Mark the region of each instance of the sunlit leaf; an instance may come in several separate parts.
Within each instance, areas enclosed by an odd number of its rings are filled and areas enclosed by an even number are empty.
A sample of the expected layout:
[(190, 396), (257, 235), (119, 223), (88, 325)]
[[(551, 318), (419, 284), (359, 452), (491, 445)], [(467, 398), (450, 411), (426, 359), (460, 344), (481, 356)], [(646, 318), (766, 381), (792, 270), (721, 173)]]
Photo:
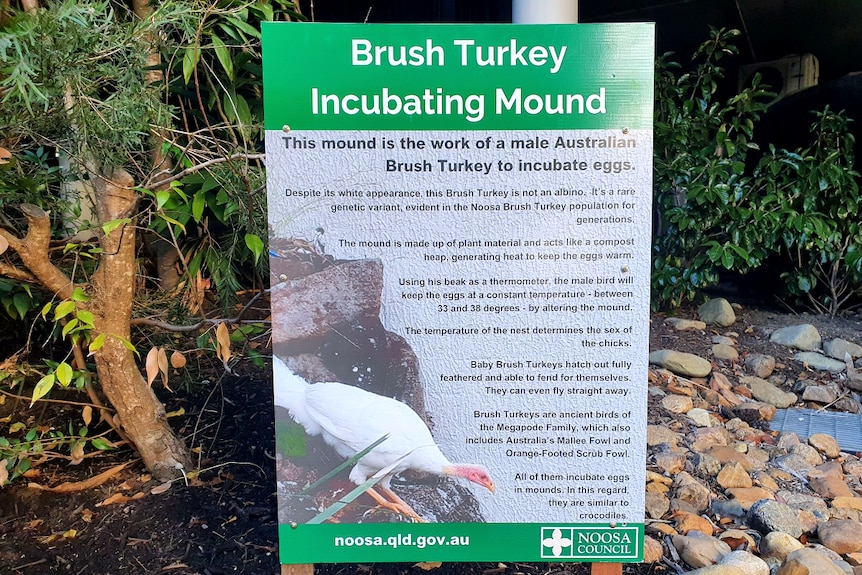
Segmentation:
[(35, 402), (45, 396), (52, 388), (55, 382), (55, 375), (52, 373), (43, 377), (36, 385), (34, 389), (30, 406), (31, 408), (35, 403)]
[(116, 229), (131, 222), (131, 220), (127, 218), (113, 220), (106, 222), (101, 226), (105, 235), (109, 235)]
[(98, 450), (103, 451), (113, 449), (115, 446), (108, 441), (101, 437), (97, 437), (90, 441), (91, 445)]
[(89, 426), (92, 420), (92, 416), (93, 410), (91, 406), (88, 405), (83, 407), (82, 412), (82, 419), (85, 425)]
[(73, 374), (73, 370), (69, 364), (65, 362), (61, 362), (57, 367), (55, 371), (56, 378), (60, 385), (64, 387), (68, 387), (71, 382)]
[(187, 47), (184, 52), (182, 65), (183, 67), (183, 76), (186, 85), (188, 84), (195, 69), (200, 59), (201, 54), (199, 45), (195, 44), (195, 45)]
[(89, 354), (91, 355), (103, 347), (106, 338), (105, 334), (98, 334), (92, 341), (89, 346)]
[(66, 300), (57, 305), (54, 316), (54, 320), (56, 321), (64, 317), (70, 313), (74, 310), (76, 306), (75, 302), (70, 300)]
[(254, 234), (245, 234), (245, 242), (247, 246), (254, 256), (255, 263), (257, 263), (263, 253), (264, 249), (264, 244), (261, 238)]
[(185, 409), (181, 407), (177, 410), (166, 413), (166, 418), (169, 418), (181, 416), (185, 414)]

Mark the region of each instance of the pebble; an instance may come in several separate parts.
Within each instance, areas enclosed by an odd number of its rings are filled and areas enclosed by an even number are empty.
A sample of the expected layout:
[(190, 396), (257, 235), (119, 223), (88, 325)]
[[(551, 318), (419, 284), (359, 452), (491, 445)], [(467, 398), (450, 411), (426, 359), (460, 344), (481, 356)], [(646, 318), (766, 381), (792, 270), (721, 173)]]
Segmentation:
[(745, 359), (745, 366), (752, 371), (755, 376), (765, 379), (769, 377), (774, 372), (776, 363), (775, 359), (772, 355), (759, 354), (753, 353), (755, 354), (749, 354)]
[(716, 564), (725, 556), (731, 552), (730, 548), (727, 544), (716, 538), (698, 533), (697, 535), (677, 535), (670, 537), (675, 548), (685, 563), (694, 568), (698, 568)]
[(740, 377), (740, 382), (749, 387), (754, 398), (758, 400), (775, 406), (781, 409), (789, 407), (798, 401), (796, 395), (792, 393), (783, 391), (768, 381), (758, 377), (751, 376)]
[(761, 539), (760, 548), (761, 558), (775, 558), (782, 564), (788, 555), (792, 552), (805, 547), (800, 541), (789, 534), (779, 531), (773, 531), (768, 533)]
[(783, 563), (776, 573), (776, 575), (845, 575), (845, 572), (838, 567), (831, 559), (822, 553), (814, 549), (808, 548), (803, 548), (792, 552), (788, 555)]
[[(862, 358), (862, 346), (836, 338), (822, 343), (819, 332), (809, 323), (776, 330), (769, 339), (775, 343), (813, 353), (799, 354), (811, 369), (800, 372), (800, 364), (784, 365), (773, 356), (744, 349), (756, 326), (718, 335), (680, 317), (665, 320), (676, 328), (702, 332), (691, 336), (703, 338), (703, 349), (711, 346), (715, 367), (701, 356), (665, 348), (650, 355), (650, 363), (665, 369), (651, 368), (649, 399), (661, 407), (659, 424), (647, 425), (648, 466), (645, 505), (647, 535), (644, 540), (645, 561), (652, 564), (669, 557), (678, 572), (702, 575), (862, 575), (862, 460), (842, 450), (832, 434), (816, 433), (801, 441), (795, 433), (771, 434), (766, 426), (778, 410), (795, 405), (800, 397), (807, 407), (837, 409), (839, 398), (848, 411), (859, 411), (858, 396), (846, 392), (850, 375), (835, 375), (843, 353)], [(698, 315), (703, 324), (719, 325), (699, 310)], [(834, 361), (834, 372), (812, 360)], [(661, 545), (665, 536), (670, 548)]]
[(665, 323), (673, 326), (678, 331), (702, 331), (706, 329), (706, 323), (702, 321), (670, 317), (665, 319)]
[(649, 363), (658, 365), (678, 375), (689, 377), (706, 377), (712, 370), (711, 364), (706, 360), (694, 354), (664, 349), (649, 354)]
[(739, 463), (733, 462), (724, 466), (716, 477), (717, 482), (723, 489), (734, 488), (752, 488), (753, 482), (750, 475)]
[(836, 439), (828, 434), (822, 433), (817, 433), (811, 435), (808, 439), (809, 444), (825, 456), (832, 459), (839, 457), (840, 453), (840, 448)]
[(823, 342), (823, 351), (828, 356), (843, 362), (845, 358), (845, 354), (849, 354), (853, 359), (862, 357), (862, 346), (852, 342), (838, 338)]
[(729, 302), (724, 298), (718, 298), (707, 301), (698, 308), (698, 315), (699, 319), (709, 325), (718, 325), (723, 327), (727, 327), (734, 324), (736, 320), (735, 312)]
[(664, 409), (673, 414), (685, 414), (693, 408), (693, 401), (691, 397), (675, 394), (669, 394), (662, 399), (661, 404)]
[(795, 359), (813, 369), (838, 373), (843, 372), (846, 368), (846, 364), (842, 361), (830, 358), (813, 351), (799, 352), (793, 355)]
[(747, 516), (752, 527), (763, 532), (780, 531), (797, 538), (801, 536), (805, 531), (795, 510), (784, 503), (770, 499), (765, 499), (755, 502), (748, 511)]
[(823, 545), (839, 554), (843, 554), (854, 553), (862, 551), (862, 524), (853, 520), (846, 519), (842, 520), (830, 520), (818, 524), (817, 529), (817, 535)]
[(715, 359), (736, 362), (739, 358), (739, 353), (734, 346), (723, 343), (717, 343), (712, 346), (712, 353)]
[(800, 325), (786, 327), (775, 330), (770, 337), (770, 341), (774, 343), (807, 351), (812, 351), (819, 350), (821, 346), (821, 337), (817, 329), (812, 324), (802, 324)]
[(720, 560), (719, 565), (736, 567), (739, 571), (745, 575), (769, 575), (769, 567), (766, 562), (746, 551), (742, 550), (735, 550), (730, 553)]

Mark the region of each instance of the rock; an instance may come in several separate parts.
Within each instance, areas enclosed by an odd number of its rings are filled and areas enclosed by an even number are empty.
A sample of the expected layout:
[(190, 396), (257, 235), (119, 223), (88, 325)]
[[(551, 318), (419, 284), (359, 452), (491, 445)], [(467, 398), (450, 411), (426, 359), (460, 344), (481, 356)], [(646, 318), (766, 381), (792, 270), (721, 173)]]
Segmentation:
[(797, 538), (801, 536), (805, 531), (796, 512), (786, 504), (769, 499), (765, 499), (755, 503), (748, 511), (749, 524), (754, 528), (762, 532), (780, 531)]
[(746, 531), (739, 529), (728, 529), (718, 535), (719, 539), (726, 543), (735, 551), (738, 549), (756, 549), (757, 545), (753, 537)]
[(745, 364), (747, 368), (751, 370), (754, 375), (760, 378), (765, 379), (769, 377), (773, 372), (775, 368), (775, 358), (770, 355), (751, 353), (745, 359)]
[(664, 409), (673, 414), (684, 414), (693, 408), (693, 402), (691, 397), (675, 394), (669, 394), (662, 399), (661, 404)]
[(644, 541), (644, 548), (643, 559), (644, 563), (652, 564), (661, 561), (663, 554), (663, 547), (661, 543), (655, 539), (649, 536), (645, 536)]
[(714, 335), (711, 339), (713, 344), (721, 344), (733, 347), (737, 344), (736, 340), (728, 336)]
[(677, 499), (687, 502), (699, 512), (708, 508), (710, 497), (710, 490), (688, 473), (683, 471), (678, 474), (674, 479), (674, 483), (676, 490), (675, 494)]
[(680, 440), (680, 434), (672, 431), (665, 426), (653, 425), (648, 425), (646, 434), (647, 444), (650, 447), (664, 443), (674, 445)]
[(736, 319), (735, 313), (732, 307), (726, 299), (722, 298), (718, 298), (707, 301), (698, 308), (698, 315), (699, 319), (709, 325), (718, 325), (723, 327), (727, 327), (735, 323)]
[(664, 349), (649, 354), (649, 362), (664, 368), (678, 375), (689, 377), (706, 377), (711, 372), (712, 368), (711, 364), (706, 360), (694, 354)]
[(785, 561), (775, 574), (778, 575), (844, 575), (844, 572), (834, 564), (834, 562), (822, 553), (813, 549), (803, 548), (792, 552), (787, 556)]
[(737, 462), (726, 464), (719, 473), (716, 478), (717, 483), (724, 489), (733, 488), (747, 488), (752, 487), (753, 483), (749, 473)]
[(711, 427), (717, 423), (717, 421), (707, 410), (699, 408), (693, 408), (686, 413), (686, 417), (697, 426), (703, 428)]
[(771, 421), (774, 417), (777, 410), (776, 406), (768, 403), (756, 401), (742, 403), (733, 408), (733, 413), (740, 419), (749, 423), (755, 423), (763, 421)]
[(711, 536), (713, 533), (713, 525), (706, 519), (702, 517), (695, 512), (676, 511), (672, 514), (676, 522), (676, 527), (677, 531), (685, 535), (694, 534)]
[(842, 555), (862, 551), (862, 524), (853, 520), (830, 520), (818, 524), (817, 531), (818, 537), (823, 545), (836, 552)]
[(853, 497), (856, 493), (846, 484), (842, 478), (830, 476), (813, 478), (809, 482), (809, 488), (823, 497), (827, 499), (833, 499), (837, 497)]
[(838, 338), (823, 342), (823, 350), (825, 354), (832, 358), (839, 360), (843, 362), (845, 358), (845, 354), (849, 354), (853, 359), (862, 357), (862, 346), (852, 342)]
[(782, 564), (787, 556), (794, 551), (805, 547), (797, 539), (786, 533), (779, 531), (773, 531), (768, 533), (761, 539), (760, 548), (761, 558), (775, 558)]
[(753, 468), (751, 462), (746, 455), (729, 446), (717, 446), (705, 452), (710, 456), (716, 460), (722, 465), (733, 462), (739, 463), (746, 471), (750, 471)]
[(755, 399), (773, 405), (778, 408), (786, 408), (794, 404), (797, 400), (796, 395), (792, 393), (783, 391), (771, 383), (758, 377), (750, 376), (741, 377), (739, 382), (748, 386)]
[(690, 566), (696, 568), (703, 567), (716, 564), (725, 556), (731, 552), (730, 546), (716, 538), (702, 535), (696, 536), (674, 535), (671, 539), (674, 546), (682, 559)]
[(803, 363), (811, 368), (822, 371), (828, 371), (832, 373), (838, 373), (843, 372), (846, 368), (845, 363), (825, 356), (817, 352), (811, 351), (806, 352), (799, 352), (794, 355), (794, 359)]
[(716, 564), (707, 566), (690, 571), (687, 572), (687, 575), (745, 575), (747, 574), (735, 565), (728, 565)]
[(717, 343), (712, 346), (712, 353), (715, 359), (736, 362), (739, 358), (739, 353), (733, 346), (721, 343)]
[(793, 446), (790, 451), (791, 454), (797, 454), (802, 456), (809, 465), (813, 466), (817, 466), (823, 463), (822, 457), (819, 451), (810, 445), (800, 443)]
[(812, 351), (820, 349), (821, 343), (821, 336), (815, 327), (809, 323), (799, 325), (781, 328), (774, 331), (770, 337), (770, 341), (782, 345), (799, 349), (806, 351)]
[(715, 500), (711, 503), (710, 508), (714, 514), (720, 518), (724, 517), (739, 518), (745, 514), (745, 508), (744, 510), (737, 500)]
[(748, 488), (729, 488), (725, 491), (745, 510), (748, 511), (757, 503), (761, 501), (774, 499), (773, 493), (761, 487), (752, 487)]
[(702, 331), (706, 329), (706, 323), (698, 320), (692, 320), (672, 317), (665, 319), (665, 323), (673, 326), (678, 331)]
[(333, 326), (358, 323), (365, 317), (378, 317), (380, 313), (383, 282), (383, 266), (379, 260), (358, 260), (329, 267), (321, 271), (301, 278), (280, 283), (272, 288), (272, 313), (281, 319), (273, 324), (273, 341), (286, 344), (299, 340), (323, 336)]
[(737, 550), (731, 552), (720, 560), (719, 565), (736, 567), (745, 575), (769, 575), (769, 567), (766, 562), (747, 551), (741, 550)]
[(807, 385), (803, 392), (802, 399), (805, 401), (812, 401), (825, 404), (830, 404), (836, 401), (838, 397), (836, 390), (829, 386), (811, 385)]
[(672, 476), (680, 472), (685, 466), (685, 455), (677, 452), (661, 452), (654, 455), (655, 465), (662, 471)]
[(689, 434), (687, 439), (691, 449), (696, 452), (701, 453), (715, 446), (727, 446), (730, 442), (731, 438), (727, 430), (723, 426), (717, 425), (716, 426), (699, 428), (695, 429)]
[(645, 508), (648, 516), (653, 519), (660, 519), (667, 513), (670, 508), (670, 501), (664, 494), (648, 491), (645, 495)]
[(822, 433), (818, 433), (816, 434), (812, 434), (808, 439), (809, 444), (812, 446), (825, 456), (832, 459), (837, 458), (840, 454), (840, 448), (836, 439), (830, 435)]
[(833, 499), (831, 503), (833, 508), (846, 509), (850, 509), (858, 511), (862, 511), (862, 497), (852, 496), (848, 497), (844, 496), (838, 496)]

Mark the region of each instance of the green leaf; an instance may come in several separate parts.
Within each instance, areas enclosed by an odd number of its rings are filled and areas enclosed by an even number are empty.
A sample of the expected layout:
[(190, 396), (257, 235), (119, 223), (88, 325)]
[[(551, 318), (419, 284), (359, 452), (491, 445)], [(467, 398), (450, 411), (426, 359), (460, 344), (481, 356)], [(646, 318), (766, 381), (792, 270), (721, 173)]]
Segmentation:
[(155, 197), (156, 197), (157, 209), (162, 209), (165, 205), (171, 198), (171, 191), (167, 190), (161, 190), (156, 192)]
[(58, 305), (55, 310), (54, 321), (56, 321), (66, 316), (74, 311), (76, 306), (75, 302), (71, 300), (65, 300)]
[(86, 327), (92, 329), (94, 326), (94, 317), (92, 313), (86, 310), (78, 310), (77, 317), (82, 327)]
[(257, 263), (263, 253), (264, 249), (264, 244), (260, 237), (256, 235), (252, 234), (245, 234), (245, 242), (248, 249), (252, 252), (254, 256), (254, 260), (255, 264)]
[(57, 367), (55, 371), (56, 378), (60, 385), (67, 388), (70, 384), (73, 376), (73, 371), (70, 365), (65, 362), (61, 362)]
[(34, 389), (30, 406), (31, 408), (35, 403), (35, 402), (45, 396), (52, 388), (55, 382), (55, 375), (52, 373), (43, 377), (36, 385)]
[(202, 190), (195, 193), (192, 204), (192, 215), (196, 223), (200, 223), (203, 217), (203, 213), (206, 206), (206, 192)]
[(91, 445), (98, 450), (103, 451), (110, 450), (114, 447), (104, 439), (100, 437), (96, 437), (90, 441)]
[(77, 318), (73, 318), (67, 322), (65, 326), (63, 326), (62, 333), (62, 337), (65, 338), (73, 330), (78, 326), (79, 321)]
[(108, 235), (116, 229), (121, 226), (131, 223), (131, 220), (127, 218), (112, 220), (103, 224), (101, 226), (105, 235)]
[(103, 333), (96, 336), (92, 341), (89, 346), (89, 353), (91, 354), (97, 351), (102, 348), (105, 342), (106, 337), (104, 333)]
[(13, 296), (12, 301), (17, 313), (18, 313), (19, 318), (23, 319), (28, 311), (30, 306), (31, 298), (24, 292), (16, 292)]
[(220, 38), (213, 33), (211, 36), (212, 44), (217, 57), (225, 72), (230, 80), (233, 80), (234, 72), (233, 64), (229, 50)]
[(195, 45), (187, 47), (184, 52), (182, 65), (183, 67), (183, 78), (187, 86), (195, 69), (200, 60), (201, 53), (199, 45), (195, 44)]
[(77, 302), (86, 302), (90, 301), (91, 297), (86, 294), (81, 287), (76, 287), (73, 292), (71, 299)]

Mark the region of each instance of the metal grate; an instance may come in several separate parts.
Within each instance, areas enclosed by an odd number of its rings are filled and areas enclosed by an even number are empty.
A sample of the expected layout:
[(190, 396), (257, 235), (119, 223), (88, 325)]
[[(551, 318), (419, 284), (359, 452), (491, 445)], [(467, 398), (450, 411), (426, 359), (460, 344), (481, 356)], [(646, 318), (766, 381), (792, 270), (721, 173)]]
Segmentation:
[(796, 433), (800, 438), (806, 439), (814, 434), (822, 433), (835, 437), (842, 451), (847, 452), (862, 452), (862, 415), (840, 412), (827, 412), (809, 409), (782, 409), (776, 411), (776, 415), (770, 423), (770, 428), (775, 431)]

